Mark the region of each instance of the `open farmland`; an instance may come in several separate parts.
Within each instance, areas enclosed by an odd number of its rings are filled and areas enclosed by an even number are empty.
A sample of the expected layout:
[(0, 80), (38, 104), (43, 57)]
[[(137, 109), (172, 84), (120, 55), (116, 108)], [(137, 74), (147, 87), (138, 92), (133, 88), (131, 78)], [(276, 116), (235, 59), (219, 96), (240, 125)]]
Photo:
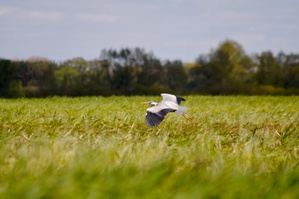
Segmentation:
[(164, 198), (299, 198), (299, 96), (281, 97), (203, 96), (184, 96), (187, 101), (181, 104), (188, 108), (187, 113), (193, 118), (193, 122), (175, 114), (169, 114), (157, 128), (148, 128), (145, 123), (145, 111), (147, 107), (139, 102), (150, 100), (161, 101), (161, 96), (145, 97), (99, 97), (67, 98), (59, 97), (40, 99), (0, 99), (0, 198)]

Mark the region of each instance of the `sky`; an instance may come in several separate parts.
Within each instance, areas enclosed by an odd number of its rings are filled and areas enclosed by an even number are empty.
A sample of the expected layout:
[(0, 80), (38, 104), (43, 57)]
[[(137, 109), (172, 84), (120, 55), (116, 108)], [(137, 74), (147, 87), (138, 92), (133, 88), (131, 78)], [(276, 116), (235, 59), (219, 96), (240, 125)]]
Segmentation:
[(269, 50), (275, 53), (282, 51), (286, 53), (299, 53), (299, 0), (157, 0), (146, 1), (130, 0), (26, 0), (1, 0), (0, 5), (0, 58), (13, 59), (27, 59), (31, 57), (44, 57), (54, 61), (63, 61), (78, 57), (88, 60), (98, 59), (103, 49), (142, 48), (147, 52), (151, 52), (158, 58), (162, 60), (180, 60), (184, 62), (193, 62), (199, 55), (208, 53), (226, 39), (230, 39), (239, 43), (247, 54), (258, 53)]

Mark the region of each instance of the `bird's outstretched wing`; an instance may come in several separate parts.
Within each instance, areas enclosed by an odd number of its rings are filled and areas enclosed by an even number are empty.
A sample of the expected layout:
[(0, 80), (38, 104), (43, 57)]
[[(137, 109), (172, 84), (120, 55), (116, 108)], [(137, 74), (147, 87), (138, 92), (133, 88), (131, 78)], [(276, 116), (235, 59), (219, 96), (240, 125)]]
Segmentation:
[(174, 103), (179, 105), (181, 102), (182, 101), (186, 101), (184, 98), (170, 94), (164, 93), (163, 93), (160, 95), (164, 98), (163, 99), (161, 103), (170, 103), (168, 102)]
[(158, 126), (163, 120), (165, 116), (168, 112), (172, 112), (176, 111), (175, 109), (171, 109), (169, 108), (165, 109), (161, 109), (161, 107), (151, 107), (147, 109), (146, 120), (147, 125), (153, 127)]

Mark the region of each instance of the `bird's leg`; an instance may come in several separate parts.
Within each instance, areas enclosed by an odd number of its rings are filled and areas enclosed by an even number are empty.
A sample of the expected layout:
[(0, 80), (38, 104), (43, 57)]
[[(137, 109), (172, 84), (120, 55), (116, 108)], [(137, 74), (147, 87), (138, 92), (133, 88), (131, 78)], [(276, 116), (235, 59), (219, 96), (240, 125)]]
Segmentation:
[(184, 113), (182, 115), (192, 123), (194, 123), (193, 120), (188, 114)]

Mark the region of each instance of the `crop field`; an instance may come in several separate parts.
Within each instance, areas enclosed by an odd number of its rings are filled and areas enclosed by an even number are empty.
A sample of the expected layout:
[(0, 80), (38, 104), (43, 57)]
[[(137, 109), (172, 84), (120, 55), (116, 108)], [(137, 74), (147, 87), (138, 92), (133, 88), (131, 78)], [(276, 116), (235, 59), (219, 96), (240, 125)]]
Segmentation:
[(161, 101), (161, 96), (138, 96), (128, 97), (115, 96), (111, 97), (85, 97), (77, 98), (57, 97), (41, 99), (0, 99), (0, 198), (137, 198), (272, 198), (299, 198), (299, 96), (282, 97), (260, 96), (183, 96), (187, 101), (180, 104), (187, 107), (187, 112), (193, 121), (172, 113), (168, 114), (163, 122), (156, 128), (149, 128), (145, 122), (146, 106), (139, 102), (152, 100)]

